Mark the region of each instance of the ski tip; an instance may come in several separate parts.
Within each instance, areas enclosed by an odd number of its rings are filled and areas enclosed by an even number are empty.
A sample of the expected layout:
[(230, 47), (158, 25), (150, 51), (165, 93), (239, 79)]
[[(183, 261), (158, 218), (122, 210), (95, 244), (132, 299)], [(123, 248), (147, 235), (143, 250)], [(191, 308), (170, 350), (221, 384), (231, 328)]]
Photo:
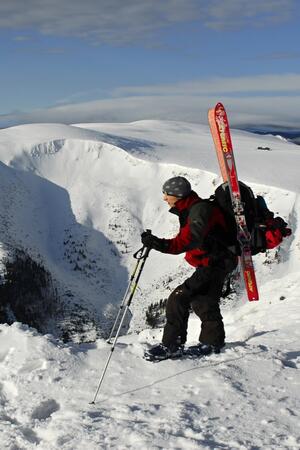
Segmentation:
[(211, 113), (215, 111), (217, 109), (221, 108), (225, 110), (225, 109), (224, 105), (220, 102), (218, 102), (214, 107), (210, 108), (209, 108), (208, 112), (210, 113), (211, 111)]
[(226, 111), (224, 105), (220, 102), (218, 102), (214, 107), (209, 109), (208, 112), (208, 117), (211, 124), (214, 119), (216, 112), (220, 112), (221, 111), (225, 112)]

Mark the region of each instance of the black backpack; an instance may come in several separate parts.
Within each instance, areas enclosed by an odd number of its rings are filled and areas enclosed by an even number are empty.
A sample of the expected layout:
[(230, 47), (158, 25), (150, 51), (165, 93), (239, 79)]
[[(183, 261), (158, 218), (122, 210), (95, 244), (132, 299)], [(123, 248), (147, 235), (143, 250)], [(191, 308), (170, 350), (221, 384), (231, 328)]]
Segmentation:
[[(247, 227), (251, 236), (251, 251), (253, 255), (263, 252), (270, 248), (274, 248), (281, 243), (282, 238), (291, 234), (291, 230), (287, 227), (287, 223), (280, 217), (274, 217), (274, 213), (269, 210), (266, 204), (265, 199), (261, 196), (255, 196), (251, 188), (244, 183), (240, 181), (239, 185), (243, 204)], [(230, 195), (229, 186), (226, 181), (216, 189), (214, 195), (210, 198), (223, 212), (226, 222), (228, 230), (228, 236), (225, 245), (231, 251), (236, 254), (240, 254), (239, 245), (237, 238), (237, 227), (234, 215)]]

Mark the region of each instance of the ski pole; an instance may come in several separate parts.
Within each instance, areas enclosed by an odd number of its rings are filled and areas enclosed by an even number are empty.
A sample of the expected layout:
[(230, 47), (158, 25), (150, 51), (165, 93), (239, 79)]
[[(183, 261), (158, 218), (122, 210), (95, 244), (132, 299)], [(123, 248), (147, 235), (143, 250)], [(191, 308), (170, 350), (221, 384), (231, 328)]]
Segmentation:
[(141, 260), (140, 258), (136, 258), (137, 260), (136, 264), (132, 273), (130, 277), (130, 281), (128, 285), (125, 293), (118, 311), (115, 321), (113, 325), (108, 340), (107, 338), (107, 343), (111, 344), (111, 340), (113, 336), (120, 316), (125, 305), (128, 294), (129, 293), (134, 280), (136, 275), (136, 273), (140, 264)]
[(133, 298), (135, 292), (142, 272), (147, 258), (151, 249), (144, 246), (139, 250), (135, 253), (134, 257), (143, 261), (138, 272), (135, 283), (133, 285), (131, 293), (127, 301), (126, 306), (121, 319), (118, 329), (113, 341), (108, 357), (101, 375), (97, 389), (93, 401), (89, 404), (95, 404), (96, 399), (100, 390), (102, 384), (114, 350), (123, 324), (124, 320)]
[[(144, 250), (144, 247), (143, 247), (137, 251), (133, 256), (137, 261), (133, 271), (130, 277), (130, 280), (124, 295), (120, 306), (114, 323), (110, 332), (110, 334), (107, 340), (107, 343), (112, 344), (111, 340), (113, 336), (120, 316), (125, 305), (128, 294), (129, 293), (134, 280), (139, 266), (142, 259), (143, 259), (142, 255)], [(151, 233), (151, 230), (147, 229), (146, 231), (150, 233)]]

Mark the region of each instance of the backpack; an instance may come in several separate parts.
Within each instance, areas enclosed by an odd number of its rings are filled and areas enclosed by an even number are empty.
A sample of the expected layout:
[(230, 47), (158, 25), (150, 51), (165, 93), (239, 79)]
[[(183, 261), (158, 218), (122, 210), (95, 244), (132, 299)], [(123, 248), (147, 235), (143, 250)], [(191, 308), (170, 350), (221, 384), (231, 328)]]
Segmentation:
[[(244, 210), (247, 227), (251, 237), (251, 243), (250, 241), (252, 255), (277, 247), (282, 241), (284, 237), (291, 235), (291, 229), (287, 227), (287, 223), (280, 217), (275, 217), (274, 213), (268, 209), (265, 199), (261, 196), (255, 196), (251, 188), (244, 183), (240, 181), (239, 184)], [(232, 206), (228, 182), (225, 182), (216, 189), (214, 194), (211, 199), (221, 210), (224, 215), (228, 230), (228, 236), (225, 246), (234, 253), (240, 254), (239, 244), (237, 240), (237, 227)]]

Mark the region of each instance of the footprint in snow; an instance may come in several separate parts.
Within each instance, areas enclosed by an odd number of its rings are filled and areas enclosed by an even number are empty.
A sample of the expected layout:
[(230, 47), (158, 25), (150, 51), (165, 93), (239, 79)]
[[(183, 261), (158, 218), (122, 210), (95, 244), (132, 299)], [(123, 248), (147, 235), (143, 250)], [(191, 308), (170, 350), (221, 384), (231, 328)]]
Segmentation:
[(42, 441), (40, 439), (35, 432), (35, 431), (28, 427), (22, 427), (19, 429), (25, 439), (30, 443), (34, 444), (38, 444)]
[(297, 369), (300, 367), (300, 352), (298, 351), (291, 351), (285, 353), (283, 358), (282, 361), (283, 366), (290, 368)]
[(43, 402), (32, 411), (31, 417), (32, 419), (36, 419), (42, 421), (48, 419), (52, 414), (60, 409), (60, 407), (58, 403), (53, 399), (50, 399)]

